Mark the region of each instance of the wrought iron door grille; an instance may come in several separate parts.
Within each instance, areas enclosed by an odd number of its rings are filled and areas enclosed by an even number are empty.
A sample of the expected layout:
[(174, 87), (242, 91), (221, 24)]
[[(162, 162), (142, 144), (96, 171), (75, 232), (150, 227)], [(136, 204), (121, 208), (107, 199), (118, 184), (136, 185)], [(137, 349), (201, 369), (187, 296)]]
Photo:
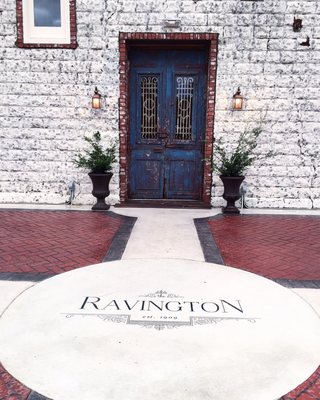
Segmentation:
[(141, 139), (156, 139), (157, 135), (158, 107), (158, 78), (154, 76), (145, 76), (141, 78)]
[(192, 117), (193, 105), (194, 83), (194, 77), (182, 77), (180, 76), (176, 78), (176, 126), (175, 139), (180, 140), (192, 140)]

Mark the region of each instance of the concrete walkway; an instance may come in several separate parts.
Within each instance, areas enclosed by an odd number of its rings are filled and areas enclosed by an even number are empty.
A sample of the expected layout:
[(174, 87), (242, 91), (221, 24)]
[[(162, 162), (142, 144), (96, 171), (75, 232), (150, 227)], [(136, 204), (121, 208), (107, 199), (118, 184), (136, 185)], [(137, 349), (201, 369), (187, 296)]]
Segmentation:
[(132, 232), (122, 259), (149, 258), (174, 258), (204, 261), (204, 257), (194, 223), (194, 218), (203, 218), (215, 215), (219, 211), (205, 210), (158, 209), (117, 209), (116, 211), (123, 215), (130, 216), (135, 216), (138, 218)]

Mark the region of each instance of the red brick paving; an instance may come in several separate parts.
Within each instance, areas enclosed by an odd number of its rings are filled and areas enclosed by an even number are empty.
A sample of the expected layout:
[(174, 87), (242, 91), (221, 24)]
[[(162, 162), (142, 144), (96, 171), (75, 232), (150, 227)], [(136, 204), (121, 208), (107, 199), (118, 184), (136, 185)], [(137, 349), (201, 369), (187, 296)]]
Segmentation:
[(104, 213), (96, 212), (66, 211), (34, 211), (0, 210), (0, 272), (19, 273), (38, 273), (57, 274), (80, 267), (101, 262), (122, 222), (120, 218), (115, 218)]
[(242, 216), (224, 216), (209, 221), (210, 228), (226, 265), (243, 269), (269, 278), (278, 279), (307, 280), (320, 280), (320, 217), (300, 216), (240, 215)]
[[(210, 229), (217, 244), (226, 265), (243, 269), (269, 278), (278, 279), (303, 280), (320, 280), (320, 217), (302, 216), (238, 215), (236, 216), (223, 216), (209, 220)], [(320, 400), (320, 368), (305, 382), (283, 397), (282, 400)]]
[[(115, 218), (104, 213), (100, 213), (69, 211), (36, 211), (0, 210), (0, 272), (11, 273), (37, 273), (56, 274), (95, 263), (101, 262), (110, 246), (112, 240), (122, 223), (120, 218)], [(9, 374), (0, 363), (0, 400), (27, 400), (31, 391)]]
[(3, 367), (0, 362), (0, 395), (1, 400), (26, 400), (30, 394), (30, 390), (23, 385), (12, 377)]
[(300, 385), (294, 390), (292, 391), (288, 394), (284, 396), (281, 400), (319, 400), (320, 398), (320, 366), (315, 373), (306, 381)]
[[(58, 273), (101, 261), (110, 245), (112, 239), (122, 222), (103, 213), (65, 212), (11, 211), (0, 211), (0, 272)], [(320, 279), (319, 264), (318, 260), (320, 252), (320, 218), (309, 217), (261, 216), (235, 216), (211, 220), (209, 224), (226, 264), (240, 268), (272, 278), (315, 280)], [(12, 377), (0, 364), (0, 400), (27, 400), (31, 391)], [(281, 399), (283, 400), (320, 400), (320, 367), (307, 381)]]

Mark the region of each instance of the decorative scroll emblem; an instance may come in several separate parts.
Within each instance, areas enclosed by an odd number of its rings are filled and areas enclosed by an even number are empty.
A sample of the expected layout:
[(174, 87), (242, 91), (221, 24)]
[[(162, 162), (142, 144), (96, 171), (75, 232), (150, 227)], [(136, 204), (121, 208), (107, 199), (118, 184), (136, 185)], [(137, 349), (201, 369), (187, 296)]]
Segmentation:
[(153, 297), (153, 298), (157, 297), (178, 298), (183, 298), (183, 296), (179, 296), (162, 290), (160, 290), (153, 293), (150, 293), (146, 295), (142, 295), (139, 297)]
[(219, 299), (206, 301), (202, 299), (190, 301), (183, 296), (179, 295), (163, 290), (157, 290), (157, 291), (124, 299), (120, 298), (110, 298), (91, 296), (86, 296), (82, 301), (76, 312), (63, 313), (67, 318), (78, 317), (96, 317), (104, 321), (114, 323), (123, 323), (131, 325), (137, 325), (148, 329), (153, 328), (158, 330), (178, 328), (183, 326), (188, 327), (211, 324), (216, 324), (223, 321), (242, 321), (255, 322), (259, 318), (246, 315), (240, 300), (231, 300)]

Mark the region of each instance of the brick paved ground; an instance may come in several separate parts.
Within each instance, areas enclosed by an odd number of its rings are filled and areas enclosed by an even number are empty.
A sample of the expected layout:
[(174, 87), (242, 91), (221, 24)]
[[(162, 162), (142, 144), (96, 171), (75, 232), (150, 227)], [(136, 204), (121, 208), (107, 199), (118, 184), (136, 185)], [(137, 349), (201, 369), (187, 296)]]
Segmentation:
[[(56, 211), (0, 210), (0, 277), (9, 275), (15, 278), (23, 274), (24, 279), (32, 276), (46, 274), (53, 275), (84, 266), (101, 262), (110, 248), (111, 243), (115, 240), (121, 227), (126, 224), (126, 218), (108, 212)], [(0, 400), (41, 400), (43, 397), (32, 391), (12, 377), (0, 363)], [(128, 239), (122, 235), (119, 242), (124, 242)], [(120, 247), (126, 243), (118, 243)], [(111, 257), (115, 256), (114, 250)]]
[[(208, 220), (210, 229), (225, 264), (258, 274), (273, 279), (306, 280), (320, 280), (320, 217), (301, 216), (241, 215), (239, 216), (220, 216)], [(297, 388), (282, 398), (282, 400), (320, 400), (320, 368), (305, 382)]]
[(84, 266), (101, 262), (109, 247), (115, 234), (123, 222), (121, 218), (98, 212), (66, 211), (36, 211), (0, 210), (0, 273), (55, 274), (60, 273)]
[(5, 370), (0, 363), (0, 396), (1, 400), (27, 400), (30, 393), (30, 390), (16, 380)]
[[(54, 274), (101, 261), (106, 253), (115, 234), (121, 225), (121, 218), (115, 218), (104, 213), (32, 211), (24, 211), (0, 210), (0, 272), (19, 273), (45, 273)], [(319, 264), (320, 244), (320, 218), (315, 217), (259, 216), (246, 216), (213, 218), (209, 222), (210, 228), (218, 245), (226, 264), (240, 268), (272, 278), (320, 280)], [(12, 377), (0, 364), (0, 400), (39, 400), (43, 398), (31, 391)], [(307, 381), (285, 396), (281, 400), (320, 400), (320, 367)]]
[(276, 216), (264, 215), (242, 215), (240, 216), (220, 216), (209, 221), (211, 231), (226, 265), (240, 268), (273, 279), (312, 280), (320, 280), (320, 217), (300, 216), (288, 216), (280, 215)]
[(299, 386), (294, 390), (282, 398), (282, 400), (319, 400), (320, 398), (320, 366), (317, 371), (305, 382)]

